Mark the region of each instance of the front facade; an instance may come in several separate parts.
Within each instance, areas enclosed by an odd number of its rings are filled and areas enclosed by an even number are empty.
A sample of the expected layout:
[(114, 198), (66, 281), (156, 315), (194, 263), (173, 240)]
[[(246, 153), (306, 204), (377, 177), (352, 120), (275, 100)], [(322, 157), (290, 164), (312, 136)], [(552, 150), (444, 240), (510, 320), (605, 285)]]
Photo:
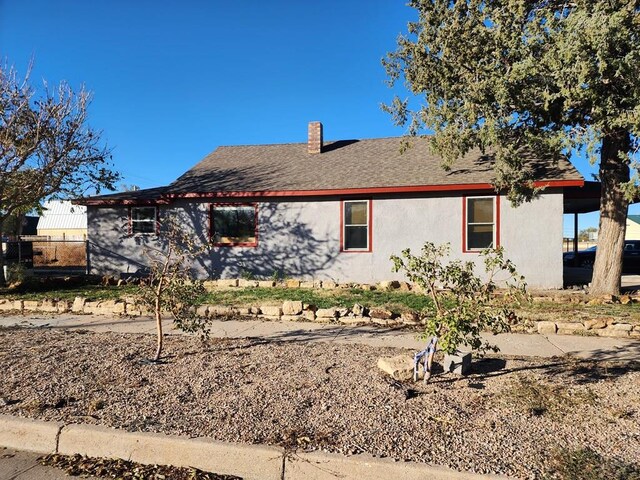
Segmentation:
[[(308, 151), (300, 154), (299, 144), (283, 146), (229, 147), (220, 148), (168, 187), (96, 197), (87, 200), (91, 266), (92, 273), (131, 274), (145, 270), (144, 244), (162, 244), (161, 223), (169, 215), (179, 218), (182, 227), (212, 247), (192, 267), (200, 278), (237, 278), (248, 274), (267, 279), (275, 275), (304, 279), (329, 279), (339, 282), (370, 283), (403, 277), (391, 272), (390, 256), (410, 247), (416, 254), (426, 241), (451, 244), (451, 258), (480, 262), (479, 251), (490, 246), (502, 246), (531, 286), (550, 288), (562, 287), (563, 189), (581, 184), (583, 178), (569, 165), (561, 178), (541, 178), (545, 191), (535, 200), (515, 208), (490, 185), (486, 165), (473, 158), (457, 173), (445, 173), (420, 144), (407, 157), (388, 160), (399, 149), (400, 139), (383, 139), (345, 142), (324, 154), (320, 130), (320, 152), (311, 153), (314, 135), (310, 131)], [(279, 175), (265, 176), (267, 161)]]

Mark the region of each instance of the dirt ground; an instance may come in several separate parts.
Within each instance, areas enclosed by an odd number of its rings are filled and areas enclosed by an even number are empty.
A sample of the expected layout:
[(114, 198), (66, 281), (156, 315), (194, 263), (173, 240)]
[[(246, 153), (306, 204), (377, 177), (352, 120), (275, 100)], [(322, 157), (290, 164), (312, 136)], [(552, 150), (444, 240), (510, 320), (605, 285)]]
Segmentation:
[(542, 478), (559, 453), (587, 448), (622, 465), (635, 466), (640, 458), (640, 364), (589, 362), (560, 358), (546, 359), (490, 356), (473, 362), (473, 373), (465, 378), (437, 372), (429, 384), (395, 382), (376, 368), (377, 357), (409, 352), (358, 345), (296, 342), (265, 342), (256, 340), (212, 339), (206, 345), (196, 338), (177, 336), (166, 337), (166, 363), (156, 364), (147, 361), (154, 353), (153, 337), (145, 335), (7, 328), (0, 330), (0, 413), (50, 420), (104, 425), (134, 431), (161, 432), (235, 442), (276, 444), (303, 450), (318, 450), (346, 454), (368, 452), (377, 456), (435, 464), (482, 473), (500, 473), (526, 478)]

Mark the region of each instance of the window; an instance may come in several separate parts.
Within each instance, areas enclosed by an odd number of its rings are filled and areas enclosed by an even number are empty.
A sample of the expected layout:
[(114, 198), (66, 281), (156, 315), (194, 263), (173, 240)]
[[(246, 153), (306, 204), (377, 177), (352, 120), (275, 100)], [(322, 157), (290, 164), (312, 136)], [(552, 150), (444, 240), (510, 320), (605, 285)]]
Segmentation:
[(239, 204), (237, 205), (211, 205), (211, 238), (214, 244), (221, 246), (257, 246), (257, 204)]
[(350, 251), (371, 252), (371, 237), (370, 233), (371, 209), (371, 204), (370, 200), (342, 201), (342, 218), (343, 222), (342, 231), (342, 251)]
[(133, 234), (155, 234), (157, 230), (157, 214), (156, 207), (132, 207), (130, 210), (130, 232)]
[(468, 197), (464, 199), (465, 223), (465, 240), (464, 251), (475, 251), (498, 246), (496, 225), (498, 216), (498, 209), (496, 206), (496, 197)]

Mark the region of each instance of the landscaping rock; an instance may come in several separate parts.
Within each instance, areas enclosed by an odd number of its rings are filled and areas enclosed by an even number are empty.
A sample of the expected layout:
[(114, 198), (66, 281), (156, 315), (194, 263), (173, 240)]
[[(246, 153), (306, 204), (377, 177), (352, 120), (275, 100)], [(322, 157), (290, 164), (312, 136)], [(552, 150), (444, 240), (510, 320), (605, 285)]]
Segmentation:
[(301, 301), (285, 301), (282, 306), (282, 313), (285, 315), (299, 315), (303, 310), (303, 306)]
[(566, 335), (570, 335), (576, 332), (582, 332), (587, 330), (585, 326), (581, 323), (577, 322), (558, 322), (557, 325), (557, 334)]
[(204, 317), (204, 318), (208, 317), (209, 310), (209, 306), (207, 305), (199, 305), (196, 310), (196, 314), (200, 317)]
[(617, 330), (610, 327), (604, 329), (594, 330), (597, 334), (598, 336), (607, 337), (628, 337), (630, 332), (622, 330)]
[(285, 284), (287, 288), (300, 288), (301, 281), (293, 279), (289, 279), (287, 280), (286, 280)]
[(14, 310), (21, 311), (22, 313), (23, 309), (23, 301), (21, 300), (15, 300), (13, 303)]
[(377, 288), (373, 285), (367, 284), (360, 284), (358, 288), (359, 288), (364, 291), (373, 291)]
[(554, 322), (544, 321), (540, 321), (542, 322), (538, 322), (538, 333), (543, 335), (548, 334), (556, 334), (557, 330), (557, 326)]
[(44, 299), (41, 306), (40, 307), (40, 311), (44, 312), (53, 313), (57, 313), (58, 311), (57, 303), (53, 300), (48, 299)]
[(316, 319), (316, 314), (314, 310), (304, 310), (303, 313), (303, 317), (307, 320), (311, 321), (315, 321)]
[(61, 300), (59, 301), (58, 301), (56, 306), (57, 306), (58, 313), (67, 313), (71, 311), (72, 306), (72, 302), (71, 302), (67, 300)]
[(258, 281), (258, 286), (261, 288), (271, 288), (275, 286), (275, 281), (273, 280), (260, 280), (262, 281)]
[(351, 308), (352, 313), (356, 316), (362, 316), (364, 313), (364, 306), (361, 305), (357, 303)]
[(282, 315), (280, 318), (281, 320), (286, 321), (300, 321), (304, 319), (305, 317), (302, 315)]
[(282, 314), (282, 309), (280, 306), (264, 305), (259, 308), (260, 309), (263, 315), (270, 317), (277, 317), (279, 318)]
[(351, 309), (342, 307), (343, 308), (338, 308), (336, 311), (338, 317), (345, 317), (349, 315)]
[(388, 327), (395, 326), (399, 323), (397, 321), (393, 319), (389, 319), (377, 318), (371, 317), (371, 322), (377, 325)]
[(407, 282), (399, 282), (399, 287), (400, 291), (402, 291), (406, 292), (411, 291), (411, 285)]
[(208, 312), (210, 316), (218, 316), (231, 315), (235, 313), (234, 307), (230, 306), (218, 305), (210, 305), (209, 308), (209, 312)]
[(416, 313), (418, 312), (407, 311), (409, 312), (403, 312), (401, 315), (402, 322), (407, 325), (417, 325), (420, 323), (420, 319), (418, 314)]
[(251, 308), (249, 307), (236, 307), (236, 310), (239, 315), (246, 316), (251, 315)]
[(590, 320), (585, 320), (583, 323), (586, 329), (589, 330), (593, 330), (605, 328), (607, 325), (607, 321), (603, 319), (594, 319)]
[[(378, 368), (389, 375), (396, 380), (401, 381), (413, 380), (414, 364), (413, 356), (407, 355), (399, 355), (392, 357), (382, 357), (378, 359), (377, 364)], [(424, 373), (423, 366), (419, 365), (419, 378), (424, 378)]]
[(461, 375), (466, 375), (470, 373), (471, 365), (471, 360), (472, 356), (470, 352), (458, 352), (452, 355), (446, 353), (444, 360), (444, 371)]
[(335, 289), (337, 286), (336, 282), (329, 280), (324, 280), (323, 279), (321, 288), (324, 289)]
[(629, 304), (634, 302), (633, 298), (629, 295), (623, 295), (619, 297), (619, 302), (624, 305)]
[(385, 291), (394, 290), (400, 288), (400, 282), (395, 280), (391, 280), (393, 281), (382, 281), (378, 283), (378, 288), (381, 290)]
[(625, 323), (617, 323), (612, 325), (611, 325), (610, 329), (611, 328), (618, 331), (629, 332), (633, 330), (633, 325)]
[(369, 315), (371, 318), (378, 319), (390, 319), (393, 317), (393, 313), (389, 310), (380, 308), (373, 308), (369, 310)]
[(10, 311), (14, 309), (14, 305), (13, 302), (3, 299), (1, 300), (0, 301), (0, 311)]
[(249, 279), (239, 279), (238, 282), (238, 286), (242, 288), (253, 288), (258, 287), (259, 283), (257, 280)]
[(221, 279), (217, 281), (217, 286), (220, 287), (237, 287), (238, 285), (238, 279)]
[(315, 285), (313, 281), (301, 281), (300, 284), (300, 288), (308, 289), (312, 289), (315, 288)]
[(335, 319), (337, 315), (337, 310), (334, 308), (329, 308), (325, 309), (319, 309), (315, 312), (316, 316), (316, 318), (323, 319), (332, 318), (330, 319)]
[[(126, 303), (122, 301), (116, 301), (110, 308), (111, 312), (115, 315), (125, 315), (126, 313)], [(105, 313), (108, 314), (110, 313)]]
[(86, 302), (87, 304), (87, 299), (83, 297), (76, 297), (70, 310), (74, 313), (84, 313), (84, 306)]
[(23, 305), (22, 309), (26, 311), (38, 311), (39, 309), (39, 301), (26, 300), (24, 302), (23, 300)]
[(346, 325), (354, 325), (371, 322), (369, 317), (357, 316), (344, 316), (346, 317), (341, 317), (339, 318), (339, 322)]

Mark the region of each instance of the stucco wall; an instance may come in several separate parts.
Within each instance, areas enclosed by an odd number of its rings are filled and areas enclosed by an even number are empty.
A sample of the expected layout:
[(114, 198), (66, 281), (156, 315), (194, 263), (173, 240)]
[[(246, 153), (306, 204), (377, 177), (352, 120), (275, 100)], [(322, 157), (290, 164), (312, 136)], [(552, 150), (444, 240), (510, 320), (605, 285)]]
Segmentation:
[[(194, 268), (201, 277), (237, 277), (249, 272), (258, 277), (271, 277), (275, 271), (293, 278), (333, 279), (339, 282), (349, 281), (367, 283), (402, 277), (391, 273), (390, 255), (408, 247), (417, 252), (426, 240), (436, 243), (451, 242), (452, 257), (476, 262), (478, 254), (462, 252), (463, 202), (460, 196), (424, 196), (420, 198), (374, 198), (372, 204), (372, 220), (373, 226), (372, 253), (348, 253), (339, 251), (340, 225), (340, 198), (307, 199), (303, 201), (259, 202), (259, 238), (257, 247), (214, 247), (210, 255), (199, 259)], [(500, 197), (500, 238), (509, 258), (513, 260), (530, 285), (550, 288), (562, 286), (562, 193), (548, 193), (533, 202), (514, 209), (505, 198)], [(128, 208), (88, 208), (89, 238), (92, 243), (90, 264), (93, 273), (135, 273), (145, 262), (142, 253), (144, 242), (159, 242), (156, 236), (127, 236)], [(209, 202), (195, 203), (180, 202), (161, 209), (161, 216), (168, 210), (183, 217), (182, 223), (203, 238), (207, 238)]]

